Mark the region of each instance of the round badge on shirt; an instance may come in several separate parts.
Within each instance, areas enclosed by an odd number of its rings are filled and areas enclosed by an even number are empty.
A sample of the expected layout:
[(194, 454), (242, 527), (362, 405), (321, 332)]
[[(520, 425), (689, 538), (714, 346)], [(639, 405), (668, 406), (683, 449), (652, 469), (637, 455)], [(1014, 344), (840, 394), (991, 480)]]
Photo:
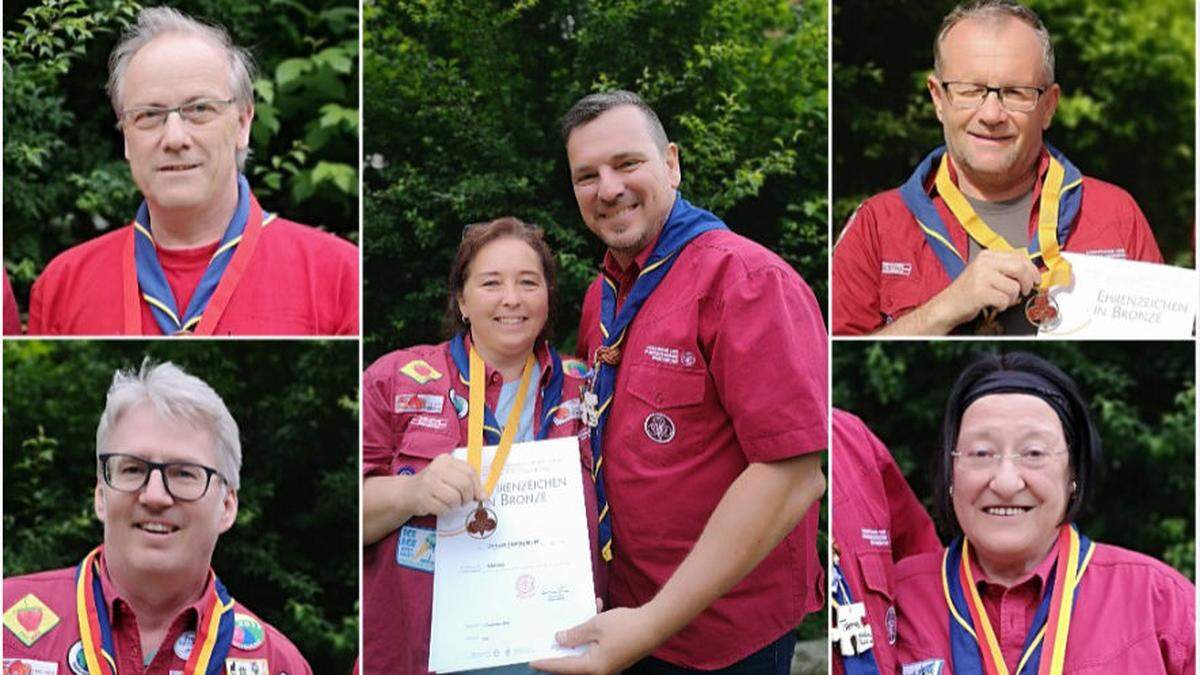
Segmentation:
[(670, 442), (675, 437), (676, 429), (673, 420), (665, 414), (660, 412), (655, 412), (648, 415), (644, 421), (644, 430), (647, 436), (653, 441), (660, 444), (665, 444)]
[(232, 646), (241, 650), (247, 651), (255, 649), (261, 646), (265, 639), (265, 632), (261, 623), (249, 614), (235, 613), (234, 620), (235, 625)]
[(67, 661), (72, 672), (76, 675), (88, 675), (88, 669), (81, 640), (77, 640), (69, 649)]
[(178, 637), (173, 646), (173, 652), (178, 658), (186, 662), (190, 656), (194, 646), (196, 634), (195, 631), (185, 631)]
[(897, 638), (897, 617), (895, 607), (894, 605), (888, 607), (885, 617), (888, 643), (891, 645), (895, 645)]

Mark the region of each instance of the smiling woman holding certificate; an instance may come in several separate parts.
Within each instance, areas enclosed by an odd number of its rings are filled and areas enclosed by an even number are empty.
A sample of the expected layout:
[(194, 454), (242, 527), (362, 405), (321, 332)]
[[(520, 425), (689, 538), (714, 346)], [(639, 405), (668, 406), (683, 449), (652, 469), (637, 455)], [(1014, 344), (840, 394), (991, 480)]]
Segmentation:
[(1099, 435), (1076, 383), (1053, 364), (1028, 353), (981, 356), (964, 370), (951, 391), (942, 427), (940, 456), (935, 471), (935, 506), (959, 534), (945, 551), (909, 557), (898, 564), (895, 581), (899, 618), (899, 659), (904, 675), (948, 675), (953, 672), (992, 675), (1037, 675), (1090, 672), (1183, 674), (1195, 672), (1194, 586), (1178, 572), (1158, 560), (1122, 548), (1092, 542), (1074, 522), (1094, 488), (1102, 454)]
[[(554, 260), (539, 229), (510, 217), (466, 228), (449, 277), (446, 324), (452, 339), (439, 345), (410, 347), (383, 356), (365, 372), (363, 393), (364, 557), (363, 597), (364, 673), (426, 673), (429, 667), (434, 578), (434, 549), (440, 536), (435, 519), (476, 503), (463, 526), (470, 537), (485, 538), (497, 530), (497, 515), (490, 500), (514, 442), (574, 437), (587, 430), (580, 420), (579, 392), (586, 369), (582, 362), (561, 359), (547, 340), (556, 287)], [(596, 502), (591, 476), (591, 455), (584, 442), (578, 451), (595, 579), (600, 567), (595, 547)], [(495, 458), (484, 464), (479, 445), (499, 445)], [(449, 454), (464, 446), (470, 447), (466, 462)], [(517, 464), (521, 447), (516, 449), (509, 465)], [(505, 483), (496, 491), (504, 498)]]

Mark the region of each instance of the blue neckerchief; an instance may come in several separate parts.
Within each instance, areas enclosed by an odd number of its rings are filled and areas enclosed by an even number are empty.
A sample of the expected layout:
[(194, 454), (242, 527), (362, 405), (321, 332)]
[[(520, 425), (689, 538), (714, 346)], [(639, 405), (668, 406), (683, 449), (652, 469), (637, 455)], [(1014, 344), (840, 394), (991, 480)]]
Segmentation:
[[(603, 347), (619, 346), (624, 339), (627, 329), (644, 303), (663, 280), (677, 259), (677, 254), (696, 237), (711, 230), (729, 229), (716, 215), (690, 204), (678, 194), (656, 244), (618, 313), (616, 283), (606, 275), (602, 275), (600, 326)], [(590, 436), (599, 518), (598, 534), (600, 549), (605, 560), (611, 560), (612, 528), (601, 469), (603, 458), (603, 435), (615, 387), (616, 367), (596, 360), (593, 353), (593, 376), (591, 389), (597, 398), (598, 421)]]
[[(542, 401), (542, 419), (535, 436), (536, 440), (543, 440), (547, 438), (552, 425), (554, 416), (561, 402), (564, 375), (560, 357), (552, 345), (546, 344), (550, 357), (551, 374), (541, 393)], [(459, 373), (459, 379), (464, 385), (469, 386), (469, 357), (467, 352), (463, 332), (452, 337), (450, 344), (452, 358)], [(484, 417), (484, 442), (489, 445), (499, 444), (502, 428), (490, 406), (485, 406)]]
[(138, 283), (144, 299), (150, 306), (157, 324), (164, 335), (173, 335), (192, 331), (200, 322), (202, 315), (232, 258), (246, 226), (250, 209), (250, 189), (245, 176), (238, 174), (238, 201), (234, 214), (188, 305), (186, 312), (181, 316), (176, 306), (175, 298), (162, 267), (152, 235), (147, 202), (143, 201), (138, 210), (135, 220), (135, 255)]
[[(966, 263), (952, 244), (953, 240), (949, 230), (925, 187), (926, 182), (937, 170), (938, 164), (947, 147), (943, 144), (925, 157), (908, 180), (900, 188), (900, 194), (907, 208), (917, 221), (925, 236), (952, 281), (965, 269)], [(1082, 197), (1081, 172), (1059, 151), (1047, 142), (1045, 148), (1064, 168), (1063, 189), (1059, 206), (1057, 236), (1060, 246), (1065, 244), (1081, 205)], [(1029, 239), (1028, 250), (1031, 257), (1040, 255), (1040, 243), (1036, 235)]]
[[(874, 650), (871, 649), (859, 654), (849, 656), (841, 655), (836, 645), (833, 653), (840, 656), (845, 672), (849, 675), (881, 675), (874, 657)], [(854, 603), (853, 597), (841, 571), (840, 564), (834, 563), (831, 585), (833, 599), (837, 604), (847, 606)]]
[[(950, 640), (954, 673), (961, 675), (985, 675), (980, 644), (976, 639), (956, 618), (954, 612), (949, 612)], [(1049, 616), (1058, 564), (1066, 562), (1060, 559), (1055, 562), (1048, 576), (1042, 598), (1029, 629), (1022, 651), (1022, 655), (1029, 651), (1035, 639), (1039, 641), (1025, 662), (1024, 667), (1013, 675), (1037, 675), (1044, 642), (1038, 637)], [(950, 545), (948, 554), (945, 558), (945, 577), (953, 608), (973, 631), (975, 627), (970, 612), (969, 603), (959, 577), (959, 568), (962, 558), (963, 537), (959, 535)], [(1079, 532), (1080, 543), (1079, 562), (1080, 570), (1086, 564), (1092, 541)], [(1079, 590), (1077, 586), (1076, 599)]]

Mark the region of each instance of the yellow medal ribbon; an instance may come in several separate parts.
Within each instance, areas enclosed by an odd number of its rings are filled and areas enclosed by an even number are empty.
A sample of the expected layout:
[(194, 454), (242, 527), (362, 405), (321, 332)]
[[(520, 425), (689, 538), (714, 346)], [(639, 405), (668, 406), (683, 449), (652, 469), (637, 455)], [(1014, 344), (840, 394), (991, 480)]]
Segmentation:
[[(469, 356), (469, 379), (468, 452), (468, 462), (482, 478), (483, 423), (485, 404), (484, 399), (486, 372), (483, 360), (472, 345)], [(503, 467), (511, 450), (520, 421), (535, 361), (534, 355), (530, 354), (527, 358), (516, 397), (504, 427), (496, 453), (491, 463), (483, 497), (488, 499), (496, 485)]]
[[(1039, 291), (1046, 292), (1055, 286), (1068, 285), (1071, 280), (1071, 265), (1060, 254), (1060, 246), (1057, 238), (1058, 216), (1065, 170), (1059, 161), (1050, 155), (1049, 164), (1042, 187), (1037, 225), (1037, 231), (1040, 253), (1025, 252), (1028, 257), (1033, 258), (1040, 255), (1046, 268), (1042, 273)], [(970, 236), (978, 242), (983, 248), (1008, 252), (1015, 250), (1005, 239), (989, 227), (975, 211), (950, 177), (948, 153), (941, 158), (935, 181), (938, 192), (947, 206)]]

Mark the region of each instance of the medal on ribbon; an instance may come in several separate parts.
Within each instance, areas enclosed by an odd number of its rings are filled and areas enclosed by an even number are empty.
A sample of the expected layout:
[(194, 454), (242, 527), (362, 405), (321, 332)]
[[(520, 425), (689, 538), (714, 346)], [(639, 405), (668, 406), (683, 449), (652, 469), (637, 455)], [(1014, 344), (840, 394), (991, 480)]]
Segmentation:
[(698, 236), (711, 230), (727, 229), (726, 225), (712, 213), (693, 206), (677, 194), (676, 199), (654, 247), (618, 312), (616, 283), (606, 274), (602, 274), (599, 327), (603, 342), (594, 354), (593, 374), (587, 389), (582, 392), (581, 400), (585, 417), (593, 429), (590, 438), (593, 461), (592, 476), (596, 486), (599, 515), (598, 536), (602, 556), (605, 561), (612, 560), (612, 527), (601, 467), (603, 463), (603, 436), (614, 393), (617, 367), (620, 361), (621, 347), (629, 326), (643, 305), (671, 269), (680, 251)]
[[(1037, 293), (1027, 302), (1026, 317), (1034, 326), (1050, 328), (1059, 320), (1058, 308), (1050, 294), (1052, 288), (1068, 285), (1071, 280), (1071, 266), (1061, 255), (1061, 248), (1069, 236), (1082, 202), (1082, 174), (1065, 156), (1047, 143), (1048, 164), (1041, 186), (1036, 232), (1030, 240), (1025, 254), (1042, 269)], [(937, 163), (934, 185), (948, 208), (967, 233), (984, 248), (1002, 251), (1014, 251), (1013, 247), (980, 218), (951, 178), (949, 158), (944, 145), (929, 154), (900, 189), (901, 197), (952, 281), (966, 268), (966, 259), (955, 246), (951, 234), (926, 189), (926, 181)], [(985, 317), (983, 330), (990, 335), (1000, 327), (993, 317)]]
[(942, 582), (949, 614), (950, 641), (955, 673), (998, 675), (1062, 675), (1070, 624), (1079, 585), (1094, 551), (1093, 543), (1077, 531), (1073, 525), (1063, 525), (1059, 530), (1054, 567), (1048, 577), (1042, 599), (1032, 621), (1019, 662), (1013, 671), (1009, 670), (977, 589), (970, 565), (969, 543), (961, 535), (945, 550), (942, 568)]
[[(76, 579), (76, 609), (83, 655), (89, 673), (93, 675), (117, 675), (110, 618), (100, 579), (100, 558), (104, 546), (99, 546), (87, 555), (77, 568)], [(235, 628), (234, 615), (234, 602), (218, 578), (210, 571), (212, 583), (206, 586), (203, 609), (196, 629), (194, 645), (183, 669), (184, 675), (219, 675), (225, 672), (225, 659), (233, 640)]]

